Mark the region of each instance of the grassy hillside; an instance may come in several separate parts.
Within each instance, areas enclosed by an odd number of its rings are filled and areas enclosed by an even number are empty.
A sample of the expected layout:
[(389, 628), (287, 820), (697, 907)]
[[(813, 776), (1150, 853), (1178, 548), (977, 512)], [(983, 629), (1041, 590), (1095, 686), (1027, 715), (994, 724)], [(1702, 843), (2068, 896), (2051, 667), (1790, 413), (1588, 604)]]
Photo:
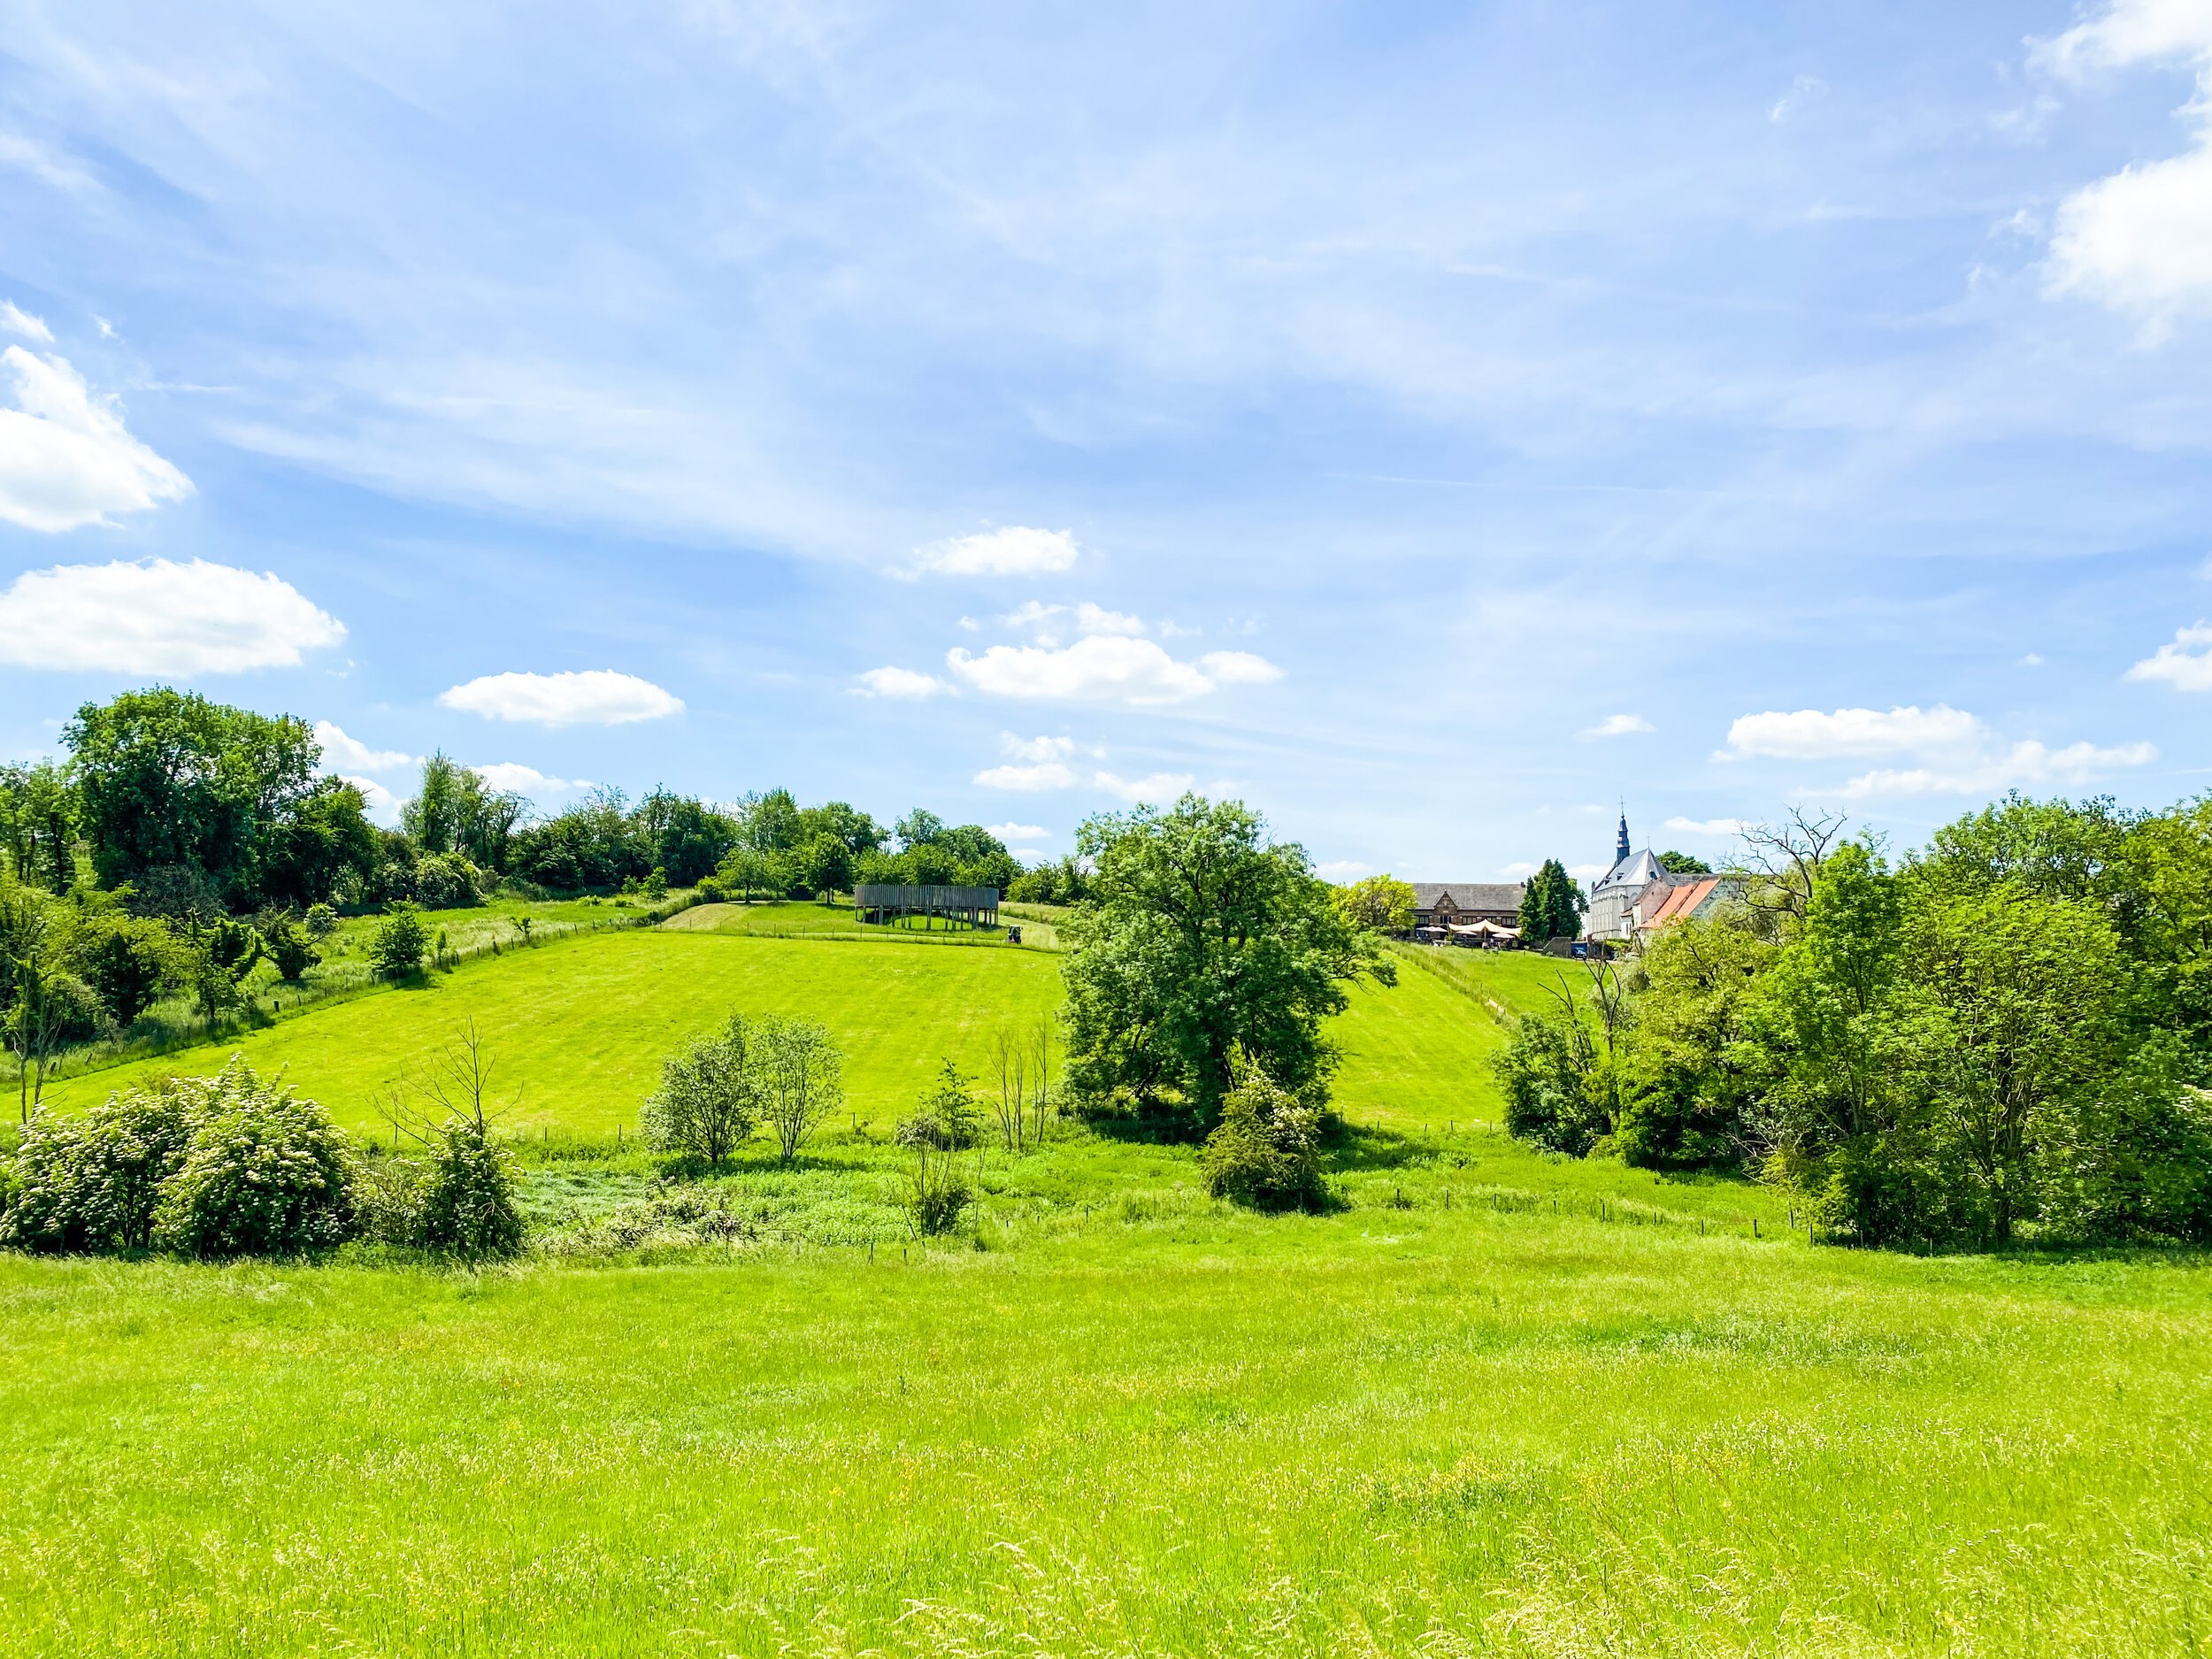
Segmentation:
[[(947, 1055), (974, 1074), (984, 1067), (993, 1031), (1002, 1022), (1032, 1021), (1058, 1002), (1058, 956), (1042, 944), (1017, 947), (962, 933), (856, 933), (847, 912), (819, 905), (699, 906), (657, 929), (605, 933), (475, 961), (431, 982), (301, 1010), (263, 1030), (64, 1080), (49, 1089), (57, 1110), (77, 1110), (127, 1082), (160, 1074), (214, 1070), (234, 1048), (323, 1101), (343, 1124), (372, 1124), (379, 1090), (428, 1064), (462, 1021), (473, 1018), (500, 1061), (502, 1089), (520, 1097), (508, 1126), (611, 1135), (618, 1123), (633, 1125), (663, 1057), (685, 1035), (716, 1023), (732, 1008), (801, 1014), (828, 1025), (846, 1049), (848, 1096), (863, 1120), (885, 1127), (908, 1107)], [(1411, 1126), (1495, 1121), (1501, 1110), (1487, 1061), (1504, 1034), (1482, 999), (1436, 973), (1402, 966), (1397, 987), (1359, 987), (1333, 1033), (1346, 1052), (1337, 1091), (1340, 1109), (1356, 1122)], [(1451, 967), (1502, 998), (1525, 1000), (1526, 959), (1499, 956)]]
[(754, 1252), (664, 1265), (528, 1268), (496, 1274), (0, 1261), (0, 1589), (16, 1654), (856, 1654), (2204, 1655), (2212, 1638), (2212, 1302), (2206, 1270), (2163, 1261), (1927, 1261), (1430, 1202), (1302, 1219), (1125, 1204), (988, 1250)]
[(65, 1080), (51, 1092), (59, 1110), (85, 1105), (132, 1078), (211, 1069), (234, 1048), (265, 1071), (284, 1066), (290, 1081), (323, 1101), (342, 1124), (373, 1123), (377, 1091), (427, 1064), (464, 1020), (474, 1019), (498, 1060), (501, 1089), (520, 1096), (507, 1125), (611, 1135), (618, 1123), (634, 1125), (639, 1104), (657, 1079), (659, 1062), (684, 1036), (718, 1023), (733, 1007), (803, 1015), (831, 1025), (846, 1051), (848, 1095), (863, 1118), (888, 1118), (906, 1108), (945, 1055), (979, 1070), (995, 1025), (1040, 1016), (1057, 999), (1057, 958), (1029, 949), (926, 948), (902, 942), (815, 942), (661, 929), (604, 933), (474, 964), (431, 982), (317, 1009), (224, 1042)]

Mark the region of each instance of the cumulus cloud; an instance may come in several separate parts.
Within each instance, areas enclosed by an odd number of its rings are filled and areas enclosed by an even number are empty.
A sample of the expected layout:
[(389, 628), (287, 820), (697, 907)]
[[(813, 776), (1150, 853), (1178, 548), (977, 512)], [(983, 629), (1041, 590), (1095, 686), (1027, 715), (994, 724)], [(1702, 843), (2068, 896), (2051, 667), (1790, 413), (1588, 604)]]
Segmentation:
[(1071, 569), (1079, 553), (1071, 533), (1023, 526), (1007, 526), (996, 530), (949, 539), (917, 549), (910, 574), (930, 573), (956, 576), (1002, 576), (1059, 572)]
[(1071, 629), (1079, 635), (1109, 634), (1134, 637), (1142, 635), (1148, 631), (1141, 618), (1086, 602), (1072, 606), (1032, 601), (1000, 619), (1007, 626), (1029, 631), (1039, 643), (1059, 645)]
[(1685, 817), (1678, 816), (1667, 818), (1663, 825), (1667, 830), (1678, 833), (1715, 838), (1733, 838), (1740, 835), (1746, 827), (1745, 821), (1727, 818), (1697, 820)]
[(1207, 695), (1224, 685), (1261, 683), (1280, 678), (1281, 671), (1262, 658), (1245, 652), (1210, 653), (1194, 663), (1177, 660), (1150, 640), (1103, 634), (1083, 638), (1060, 649), (1043, 646), (993, 646), (977, 657), (957, 647), (948, 653), (947, 662), (954, 676), (975, 688), (992, 695), (1024, 699), (1123, 703), (1140, 706), (1172, 704)]
[(912, 700), (920, 699), (951, 691), (953, 687), (943, 680), (927, 673), (895, 666), (883, 666), (865, 672), (858, 676), (855, 690), (857, 695), (890, 699)]
[(1510, 880), (1521, 880), (1533, 875), (1540, 867), (1537, 863), (1530, 861), (1517, 861), (1502, 867), (1501, 874)]
[(986, 826), (987, 833), (1007, 844), (1051, 840), (1051, 833), (1044, 827), (1010, 822)]
[(418, 758), (402, 750), (378, 750), (352, 737), (331, 721), (318, 721), (312, 730), (325, 763), (343, 772), (387, 772), (412, 767), (419, 764)]
[(2057, 211), (2051, 241), (2050, 287), (2054, 292), (2078, 294), (2142, 319), (2154, 335), (2184, 313), (2212, 313), (2212, 7), (2199, 0), (2115, 0), (2106, 9), (2052, 40), (2035, 43), (2032, 60), (2047, 72), (2076, 81), (2096, 70), (2116, 70), (2177, 61), (2194, 65), (2198, 96), (2181, 111), (2191, 128), (2189, 147), (2178, 156), (2129, 165), (2065, 198)]
[(402, 802), (396, 793), (373, 779), (365, 776), (340, 773), (341, 780), (360, 792), (364, 798), (366, 814), (374, 821), (393, 828), (399, 824)]
[(1079, 780), (1075, 772), (1060, 761), (1047, 761), (1030, 764), (1003, 764), (976, 772), (972, 781), (984, 787), (1017, 792), (1033, 792), (1073, 787)]
[(2212, 691), (2212, 626), (2201, 622), (2178, 629), (2173, 641), (2158, 648), (2153, 656), (2131, 665), (2126, 676), (2129, 680), (2167, 684), (2176, 690), (2193, 692)]
[(1138, 779), (1125, 779), (1102, 770), (1094, 776), (1093, 782), (1096, 787), (1131, 802), (1156, 805), (1169, 804), (1190, 788), (1194, 781), (1194, 774), (1157, 772)]
[(1728, 747), (1717, 758), (1751, 757), (1797, 760), (1902, 757), (1916, 764), (1870, 770), (1839, 784), (1799, 791), (1814, 798), (1859, 798), (1956, 794), (1992, 794), (2011, 787), (2081, 784), (2119, 770), (2145, 764), (2156, 758), (2156, 749), (2145, 741), (2105, 747), (2081, 741), (2055, 749), (2035, 740), (2008, 741), (1971, 714), (1940, 704), (1924, 710), (1917, 706), (1766, 713), (1743, 717), (1732, 725)]
[(1607, 717), (1595, 725), (1578, 732), (1577, 736), (1579, 741), (1587, 741), (1627, 735), (1650, 733), (1655, 729), (1648, 720), (1640, 715), (1631, 713), (1617, 713)]
[(1608, 872), (1610, 866), (1601, 864), (1583, 864), (1566, 867), (1568, 874), (1580, 881), (1590, 882), (1601, 879)]
[(1078, 754), (1078, 746), (1072, 739), (1064, 736), (1041, 735), (1032, 739), (1024, 739), (1012, 733), (1002, 733), (1000, 741), (1001, 754), (1007, 759), (1033, 762), (1064, 761)]
[(0, 364), (13, 380), (13, 408), (0, 408), (0, 518), (41, 532), (55, 533), (107, 521), (111, 514), (145, 511), (192, 494), (193, 486), (181, 472), (129, 434), (111, 399), (96, 399), (66, 360), (12, 345), (0, 353)]
[(159, 560), (61, 566), (22, 573), (0, 596), (0, 664), (43, 669), (187, 676), (299, 665), (307, 650), (334, 645), (346, 636), (343, 626), (277, 576), (196, 560), (187, 563)]
[(1373, 872), (1373, 866), (1356, 860), (1338, 860), (1321, 864), (1316, 867), (1316, 873), (1327, 881), (1340, 884), (1356, 880)]
[(672, 693), (641, 678), (616, 671), (598, 670), (544, 674), (512, 672), (480, 677), (444, 691), (437, 700), (442, 705), (496, 719), (558, 727), (577, 725), (618, 726), (664, 718), (680, 712), (686, 705)]
[(53, 335), (43, 320), (22, 311), (12, 302), (0, 301), (0, 331), (10, 332), (41, 343), (52, 344)]
[(1895, 707), (1886, 711), (1861, 708), (1833, 710), (1769, 711), (1744, 716), (1732, 722), (1721, 758), (1757, 757), (1799, 760), (1924, 752), (1975, 744), (1985, 735), (1985, 729), (1974, 716), (1939, 704), (1924, 711), (1917, 706)]
[(2054, 749), (2032, 740), (2013, 744), (2001, 752), (1955, 764), (1875, 770), (1854, 778), (1839, 787), (1807, 793), (1844, 799), (1948, 795), (1993, 795), (2011, 787), (2082, 785), (2122, 769), (2143, 765), (2157, 759), (2157, 749), (2147, 741), (2101, 748), (2085, 741)]
[(511, 762), (473, 765), (470, 768), (491, 788), (497, 791), (526, 795), (557, 794), (592, 787), (588, 780), (563, 779), (547, 775), (524, 764)]

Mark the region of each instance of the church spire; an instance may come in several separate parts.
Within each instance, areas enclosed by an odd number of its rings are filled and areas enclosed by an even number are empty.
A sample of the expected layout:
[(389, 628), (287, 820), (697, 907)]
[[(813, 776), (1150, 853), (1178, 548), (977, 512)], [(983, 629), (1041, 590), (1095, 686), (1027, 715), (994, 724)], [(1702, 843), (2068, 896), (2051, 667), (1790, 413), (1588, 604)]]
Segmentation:
[(1624, 808), (1619, 821), (1617, 846), (1617, 862), (1626, 859), (1631, 854), (1631, 841)]

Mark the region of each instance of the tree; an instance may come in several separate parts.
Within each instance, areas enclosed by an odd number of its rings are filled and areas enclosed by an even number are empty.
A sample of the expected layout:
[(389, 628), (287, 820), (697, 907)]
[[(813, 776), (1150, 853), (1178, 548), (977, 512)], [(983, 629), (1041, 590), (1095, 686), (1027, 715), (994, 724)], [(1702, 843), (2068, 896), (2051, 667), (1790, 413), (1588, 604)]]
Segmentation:
[(933, 843), (944, 834), (946, 828), (944, 822), (939, 816), (923, 808), (916, 807), (896, 823), (892, 833), (901, 844), (902, 850), (910, 850), (916, 847)]
[(67, 892), (75, 879), (80, 811), (79, 795), (61, 768), (44, 760), (33, 764), (0, 765), (0, 867), (25, 885), (39, 887), (58, 895)]
[(326, 902), (349, 882), (363, 885), (373, 879), (382, 860), (377, 828), (367, 820), (365, 798), (357, 786), (334, 778), (325, 778), (301, 797), (271, 830), (265, 841), (259, 888), (262, 896), (270, 902), (303, 908)]
[(230, 902), (239, 903), (256, 893), (272, 833), (313, 788), (319, 750), (305, 722), (290, 717), (266, 717), (166, 687), (124, 694), (105, 704), (86, 703), (65, 728), (94, 863), (102, 882), (113, 886), (162, 865), (186, 865), (204, 872)]
[(127, 1026), (158, 999), (164, 989), (188, 975), (190, 953), (165, 922), (157, 918), (134, 916), (119, 909), (109, 909), (80, 918), (68, 939), (68, 954), (77, 972), (99, 995), (111, 1018), (120, 1026)]
[(1711, 873), (1710, 865), (1689, 854), (1669, 849), (1657, 856), (1657, 861), (1663, 869), (1671, 873), (1679, 874), (1707, 875)]
[(720, 1033), (691, 1039), (664, 1063), (661, 1086), (647, 1102), (641, 1124), (649, 1143), (664, 1151), (703, 1159), (717, 1170), (754, 1131), (765, 1105), (764, 1056), (760, 1025), (734, 1011)]
[(1536, 945), (1555, 939), (1572, 939), (1579, 935), (1581, 913), (1587, 908), (1578, 886), (1558, 859), (1548, 859), (1526, 884), (1517, 921), (1524, 941)]
[(836, 891), (849, 887), (852, 879), (852, 855), (845, 841), (833, 833), (824, 831), (799, 847), (792, 856), (794, 872), (810, 892), (820, 894), (826, 903)]
[(280, 914), (268, 919), (260, 928), (269, 959), (274, 963), (281, 980), (293, 983), (300, 981), (307, 970), (321, 960), (320, 954), (313, 949), (303, 928), (288, 916)]
[(1340, 910), (1355, 927), (1380, 933), (1402, 933), (1415, 926), (1417, 896), (1411, 886), (1386, 873), (1369, 877), (1338, 890), (1334, 898)]
[(1095, 895), (1064, 927), (1073, 948), (1064, 962), (1069, 1080), (1079, 1094), (1102, 1106), (1118, 1100), (1141, 1111), (1180, 1116), (1188, 1126), (1210, 1126), (1233, 1081), (1232, 1056), (1240, 1050), (1285, 1088), (1318, 1104), (1337, 1060), (1322, 1023), (1346, 1006), (1345, 985), (1363, 973), (1390, 983), (1395, 970), (1370, 935), (1348, 923), (1298, 845), (1266, 841), (1263, 819), (1242, 805), (1187, 795), (1169, 811), (1148, 808), (1090, 818), (1079, 829), (1079, 849), (1095, 870)]
[(757, 1043), (759, 1048), (762, 1111), (777, 1140), (781, 1161), (788, 1165), (818, 1126), (842, 1107), (841, 1056), (827, 1030), (819, 1025), (772, 1015), (757, 1022)]
[(418, 793), (403, 803), (401, 811), (401, 826), (423, 853), (440, 854), (457, 850), (465, 820), (467, 786), (462, 780), (479, 780), (441, 749), (434, 751), (424, 762)]
[(418, 972), (429, 948), (429, 938), (416, 905), (403, 901), (390, 905), (372, 940), (370, 956), (373, 970), (380, 977), (401, 979)]
[(772, 893), (781, 890), (785, 879), (779, 856), (772, 852), (743, 845), (732, 852), (721, 865), (723, 885), (741, 893), (744, 902), (750, 903), (757, 890)]

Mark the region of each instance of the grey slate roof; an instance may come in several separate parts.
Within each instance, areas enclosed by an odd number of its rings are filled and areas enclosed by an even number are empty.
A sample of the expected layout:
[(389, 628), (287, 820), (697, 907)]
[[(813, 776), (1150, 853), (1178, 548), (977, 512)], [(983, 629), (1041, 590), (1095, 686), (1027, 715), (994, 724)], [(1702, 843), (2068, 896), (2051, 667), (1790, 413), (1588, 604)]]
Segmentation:
[(1672, 879), (1648, 849), (1619, 860), (1592, 890), (1593, 894), (1621, 884), (1639, 889), (1655, 879)]
[(1517, 912), (1525, 891), (1521, 884), (1467, 882), (1412, 882), (1417, 911), (1432, 911), (1436, 908), (1440, 896), (1448, 894), (1455, 910), (1465, 912), (1499, 911)]

